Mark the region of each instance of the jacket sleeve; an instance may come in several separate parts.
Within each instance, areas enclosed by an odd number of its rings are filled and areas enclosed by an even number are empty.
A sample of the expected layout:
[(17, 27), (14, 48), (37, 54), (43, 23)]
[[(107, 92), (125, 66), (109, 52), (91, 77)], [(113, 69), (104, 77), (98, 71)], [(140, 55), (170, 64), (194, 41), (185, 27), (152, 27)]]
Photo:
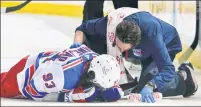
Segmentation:
[(86, 22), (81, 24), (80, 26), (76, 28), (76, 31), (82, 31), (85, 35), (86, 36), (90, 35), (97, 36), (102, 36), (102, 38), (106, 38), (107, 21), (107, 16), (105, 17), (96, 19), (87, 21)]
[(151, 81), (152, 82), (156, 84), (159, 92), (174, 78), (175, 72), (175, 68), (170, 57), (164, 42), (163, 41), (162, 31), (160, 27), (156, 27), (158, 26), (156, 25), (153, 31), (152, 36), (153, 36), (151, 40), (151, 43), (153, 47), (151, 48), (155, 51), (152, 51), (152, 56), (153, 60), (156, 64), (157, 67), (159, 71), (154, 77)]

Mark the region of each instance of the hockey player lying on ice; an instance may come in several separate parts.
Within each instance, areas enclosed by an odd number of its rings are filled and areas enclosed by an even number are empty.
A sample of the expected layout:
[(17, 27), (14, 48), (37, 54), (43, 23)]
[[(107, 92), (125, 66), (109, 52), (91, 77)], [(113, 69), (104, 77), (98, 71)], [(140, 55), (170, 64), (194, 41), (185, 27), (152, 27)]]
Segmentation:
[(176, 28), (150, 14), (149, 12), (141, 11), (134, 8), (124, 7), (112, 11), (105, 17), (87, 21), (79, 26), (76, 30), (75, 35), (74, 42), (73, 46), (84, 43), (94, 51), (100, 54), (109, 54), (119, 59), (120, 66), (122, 71), (125, 71), (122, 59), (122, 55), (126, 60), (136, 61), (134, 60), (141, 60), (142, 69), (138, 86), (136, 92), (141, 94), (143, 102), (155, 102), (153, 98), (153, 91), (155, 90), (161, 92), (165, 98), (165, 96), (171, 96), (182, 95), (186, 97), (193, 95), (197, 91), (198, 85), (195, 80), (192, 74), (193, 68), (190, 63), (185, 63), (179, 66), (179, 72), (176, 72), (173, 61), (177, 53), (178, 53), (182, 50), (181, 46), (181, 42), (178, 34)]
[(109, 55), (102, 55), (98, 56), (98, 54), (92, 51), (84, 45), (82, 45), (77, 48), (66, 49), (66, 50), (59, 52), (42, 52), (36, 55), (29, 55), (21, 60), (16, 64), (7, 72), (1, 73), (1, 97), (12, 98), (26, 98), (38, 101), (48, 101), (71, 102), (91, 102), (96, 100), (109, 102), (119, 100), (123, 94), (123, 92), (117, 83), (118, 83), (120, 76), (120, 68), (118, 63), (115, 58)]

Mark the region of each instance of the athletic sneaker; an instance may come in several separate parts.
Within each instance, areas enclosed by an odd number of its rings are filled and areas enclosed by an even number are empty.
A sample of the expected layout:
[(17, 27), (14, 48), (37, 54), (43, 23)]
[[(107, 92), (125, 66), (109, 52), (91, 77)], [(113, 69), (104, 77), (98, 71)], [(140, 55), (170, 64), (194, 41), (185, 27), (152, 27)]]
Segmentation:
[(194, 95), (198, 88), (198, 84), (195, 78), (194, 73), (194, 69), (191, 63), (190, 62), (186, 62), (182, 64), (181, 64), (178, 69), (180, 70), (178, 71), (184, 75), (185, 73), (186, 75), (186, 79), (184, 76), (184, 78), (186, 85), (186, 91), (183, 96), (184, 97), (189, 97), (193, 95)]

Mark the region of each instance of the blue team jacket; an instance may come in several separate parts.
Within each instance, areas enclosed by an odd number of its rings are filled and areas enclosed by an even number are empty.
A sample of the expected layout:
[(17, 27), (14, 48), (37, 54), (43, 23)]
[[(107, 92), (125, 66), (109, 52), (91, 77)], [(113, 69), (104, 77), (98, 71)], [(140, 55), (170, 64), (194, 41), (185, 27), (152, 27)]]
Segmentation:
[[(132, 55), (128, 55), (134, 59), (142, 60), (146, 60), (146, 59), (151, 57), (156, 64), (159, 71), (154, 77), (151, 81), (155, 83), (157, 85), (158, 89), (159, 90), (163, 89), (168, 81), (170, 81), (174, 78), (175, 72), (175, 68), (173, 64), (169, 55), (169, 53), (175, 54), (181, 51), (182, 50), (181, 43), (179, 36), (176, 29), (171, 25), (159, 19), (152, 15), (148, 12), (139, 12), (128, 16), (123, 20), (126, 20), (135, 21), (139, 26), (141, 30), (142, 35), (141, 36), (141, 41), (139, 45), (137, 46), (132, 47)], [(93, 20), (90, 20), (82, 24), (78, 27), (77, 27), (76, 31), (79, 30), (84, 32), (86, 36), (90, 35), (97, 36), (97, 38), (101, 38), (106, 41), (107, 23), (107, 16), (105, 17)]]

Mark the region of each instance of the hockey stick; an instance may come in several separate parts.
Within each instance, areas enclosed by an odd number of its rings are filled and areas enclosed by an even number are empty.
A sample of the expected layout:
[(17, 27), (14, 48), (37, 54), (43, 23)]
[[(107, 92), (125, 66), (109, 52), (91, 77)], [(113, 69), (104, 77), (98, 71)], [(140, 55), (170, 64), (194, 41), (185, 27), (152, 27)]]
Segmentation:
[(1, 13), (8, 13), (16, 11), (21, 9), (29, 3), (31, 2), (31, 0), (27, 0), (21, 4), (16, 6), (10, 7), (1, 8)]
[(196, 1), (196, 31), (194, 40), (190, 47), (187, 49), (179, 59), (179, 62), (180, 64), (188, 60), (188, 59), (196, 48), (198, 44), (199, 36), (200, 30), (199, 32), (200, 27), (199, 20), (200, 22), (199, 18), (200, 14), (199, 9), (201, 8), (200, 5), (200, 1), (198, 1), (200, 0)]

